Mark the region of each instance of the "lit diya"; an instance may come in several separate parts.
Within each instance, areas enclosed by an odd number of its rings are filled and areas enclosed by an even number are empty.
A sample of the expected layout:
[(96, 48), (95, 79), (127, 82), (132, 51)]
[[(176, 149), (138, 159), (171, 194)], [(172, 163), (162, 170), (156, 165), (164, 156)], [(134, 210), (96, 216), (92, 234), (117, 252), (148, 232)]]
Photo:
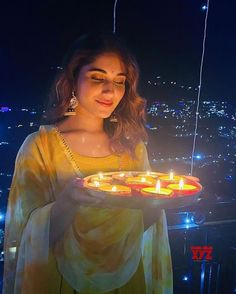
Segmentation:
[(147, 196), (151, 196), (155, 197), (159, 196), (172, 196), (173, 194), (173, 190), (166, 188), (161, 188), (161, 185), (160, 180), (158, 180), (155, 187), (146, 187), (141, 190), (142, 195)]
[(128, 177), (125, 181), (126, 185), (130, 187), (132, 189), (137, 190), (141, 190), (143, 188), (151, 186), (154, 186), (156, 181), (155, 180), (154, 178), (150, 177), (142, 177), (137, 176), (133, 177)]
[(128, 177), (125, 182), (128, 184), (139, 184), (143, 185), (141, 184), (151, 185), (155, 184), (155, 179), (154, 179), (151, 177), (144, 177), (136, 176), (134, 177)]
[(100, 188), (105, 186), (110, 185), (110, 184), (106, 182), (92, 181), (93, 182), (89, 182), (85, 185), (88, 187), (95, 190), (99, 190)]
[(201, 180), (199, 178), (192, 176), (189, 175), (185, 176), (186, 179), (192, 181), (198, 182)]
[(110, 194), (112, 195), (123, 196), (131, 196), (131, 189), (129, 187), (122, 185), (108, 185), (101, 187), (100, 186), (99, 190)]
[(96, 181), (100, 182), (104, 182), (108, 183), (112, 181), (112, 177), (107, 175), (103, 175), (103, 173), (100, 173), (96, 175), (91, 178), (91, 182), (95, 182)]
[(156, 178), (161, 175), (166, 175), (164, 173), (160, 173), (156, 172), (146, 171), (145, 173), (141, 173), (137, 175), (140, 177), (149, 177)]
[(126, 172), (119, 172), (121, 173), (116, 173), (112, 175), (112, 178), (119, 181), (125, 181), (125, 179), (131, 175), (133, 175), (129, 172), (125, 173)]
[(133, 172), (131, 171), (122, 171), (120, 172), (115, 172), (112, 176), (113, 179), (116, 180), (120, 181), (125, 182), (125, 181), (128, 177), (132, 177), (133, 176)]
[(189, 195), (196, 193), (199, 191), (199, 187), (198, 187), (194, 185), (189, 184), (185, 184), (183, 178), (181, 178), (178, 184), (170, 184), (166, 187), (170, 189), (171, 189), (176, 193), (178, 194)]
[(176, 183), (180, 181), (181, 177), (179, 176), (173, 175), (175, 174), (171, 171), (170, 173), (162, 176), (160, 176), (160, 180), (165, 182), (169, 182)]

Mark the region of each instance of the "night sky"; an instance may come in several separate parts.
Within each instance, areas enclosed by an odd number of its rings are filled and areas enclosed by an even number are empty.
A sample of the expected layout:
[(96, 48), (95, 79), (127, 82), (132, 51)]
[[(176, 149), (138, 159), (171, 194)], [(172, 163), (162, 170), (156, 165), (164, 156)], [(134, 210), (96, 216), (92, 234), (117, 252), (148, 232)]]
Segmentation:
[[(60, 64), (64, 54), (72, 42), (82, 34), (89, 32), (94, 28), (113, 30), (113, 0), (85, 1), (54, 1), (6, 1), (1, 5), (0, 18), (1, 41), (0, 46), (0, 71), (1, 75), (0, 92), (0, 105), (26, 104), (33, 105), (39, 104), (46, 99), (48, 90), (55, 72), (55, 67)], [(136, 56), (141, 67), (141, 87), (145, 87), (146, 80), (159, 75), (165, 80), (174, 80), (184, 84), (198, 86), (200, 60), (201, 55), (205, 13), (201, 8), (207, 2), (192, 0), (154, 0), (150, 1), (132, 0), (118, 0), (117, 9), (117, 31), (126, 41)], [(236, 22), (235, 13), (236, 5), (235, 1), (210, 0), (205, 60), (204, 67), (202, 97), (208, 99), (216, 99), (233, 101), (236, 95), (235, 85), (236, 69)]]

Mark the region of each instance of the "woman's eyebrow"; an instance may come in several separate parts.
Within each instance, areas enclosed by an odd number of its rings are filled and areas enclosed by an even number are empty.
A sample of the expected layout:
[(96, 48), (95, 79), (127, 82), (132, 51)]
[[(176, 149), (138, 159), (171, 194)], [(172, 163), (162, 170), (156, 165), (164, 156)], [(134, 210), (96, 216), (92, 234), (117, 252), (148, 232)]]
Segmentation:
[[(108, 73), (104, 70), (100, 68), (92, 68), (87, 71), (89, 72), (95, 71), (100, 72), (106, 74)], [(118, 73), (117, 76), (125, 76), (126, 78), (126, 74), (121, 72), (122, 73)]]

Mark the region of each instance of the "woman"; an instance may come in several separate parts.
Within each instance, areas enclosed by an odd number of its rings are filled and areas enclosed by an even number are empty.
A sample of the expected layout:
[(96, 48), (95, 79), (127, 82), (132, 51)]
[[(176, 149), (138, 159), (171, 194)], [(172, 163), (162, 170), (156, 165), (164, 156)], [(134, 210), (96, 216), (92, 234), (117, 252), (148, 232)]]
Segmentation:
[(52, 89), (51, 97), (45, 117), (48, 124), (42, 125), (38, 131), (28, 136), (18, 152), (8, 205), (6, 223), (4, 285), (3, 293), (45, 294), (94, 293), (172, 293), (172, 270), (165, 215), (164, 211), (159, 211), (148, 208), (141, 210), (105, 207), (101, 196), (93, 197), (87, 194), (81, 185), (81, 180), (84, 176), (102, 171), (127, 170), (148, 170), (149, 166), (145, 144), (146, 134), (144, 126), (144, 101), (137, 93), (138, 70), (136, 61), (120, 41), (112, 35), (83, 36), (75, 45), (67, 56), (62, 72), (58, 76)]

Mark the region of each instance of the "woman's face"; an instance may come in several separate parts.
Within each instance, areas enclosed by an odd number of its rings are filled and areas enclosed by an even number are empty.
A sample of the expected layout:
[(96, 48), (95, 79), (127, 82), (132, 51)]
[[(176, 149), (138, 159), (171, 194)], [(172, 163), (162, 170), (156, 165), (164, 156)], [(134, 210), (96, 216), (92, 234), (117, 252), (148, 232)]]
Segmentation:
[(100, 55), (91, 63), (81, 68), (79, 75), (77, 80), (75, 89), (76, 95), (79, 101), (78, 111), (99, 118), (105, 118), (109, 117), (116, 107), (122, 98), (125, 92), (125, 88), (126, 72), (124, 64), (121, 60), (116, 54), (112, 53), (105, 53)]

